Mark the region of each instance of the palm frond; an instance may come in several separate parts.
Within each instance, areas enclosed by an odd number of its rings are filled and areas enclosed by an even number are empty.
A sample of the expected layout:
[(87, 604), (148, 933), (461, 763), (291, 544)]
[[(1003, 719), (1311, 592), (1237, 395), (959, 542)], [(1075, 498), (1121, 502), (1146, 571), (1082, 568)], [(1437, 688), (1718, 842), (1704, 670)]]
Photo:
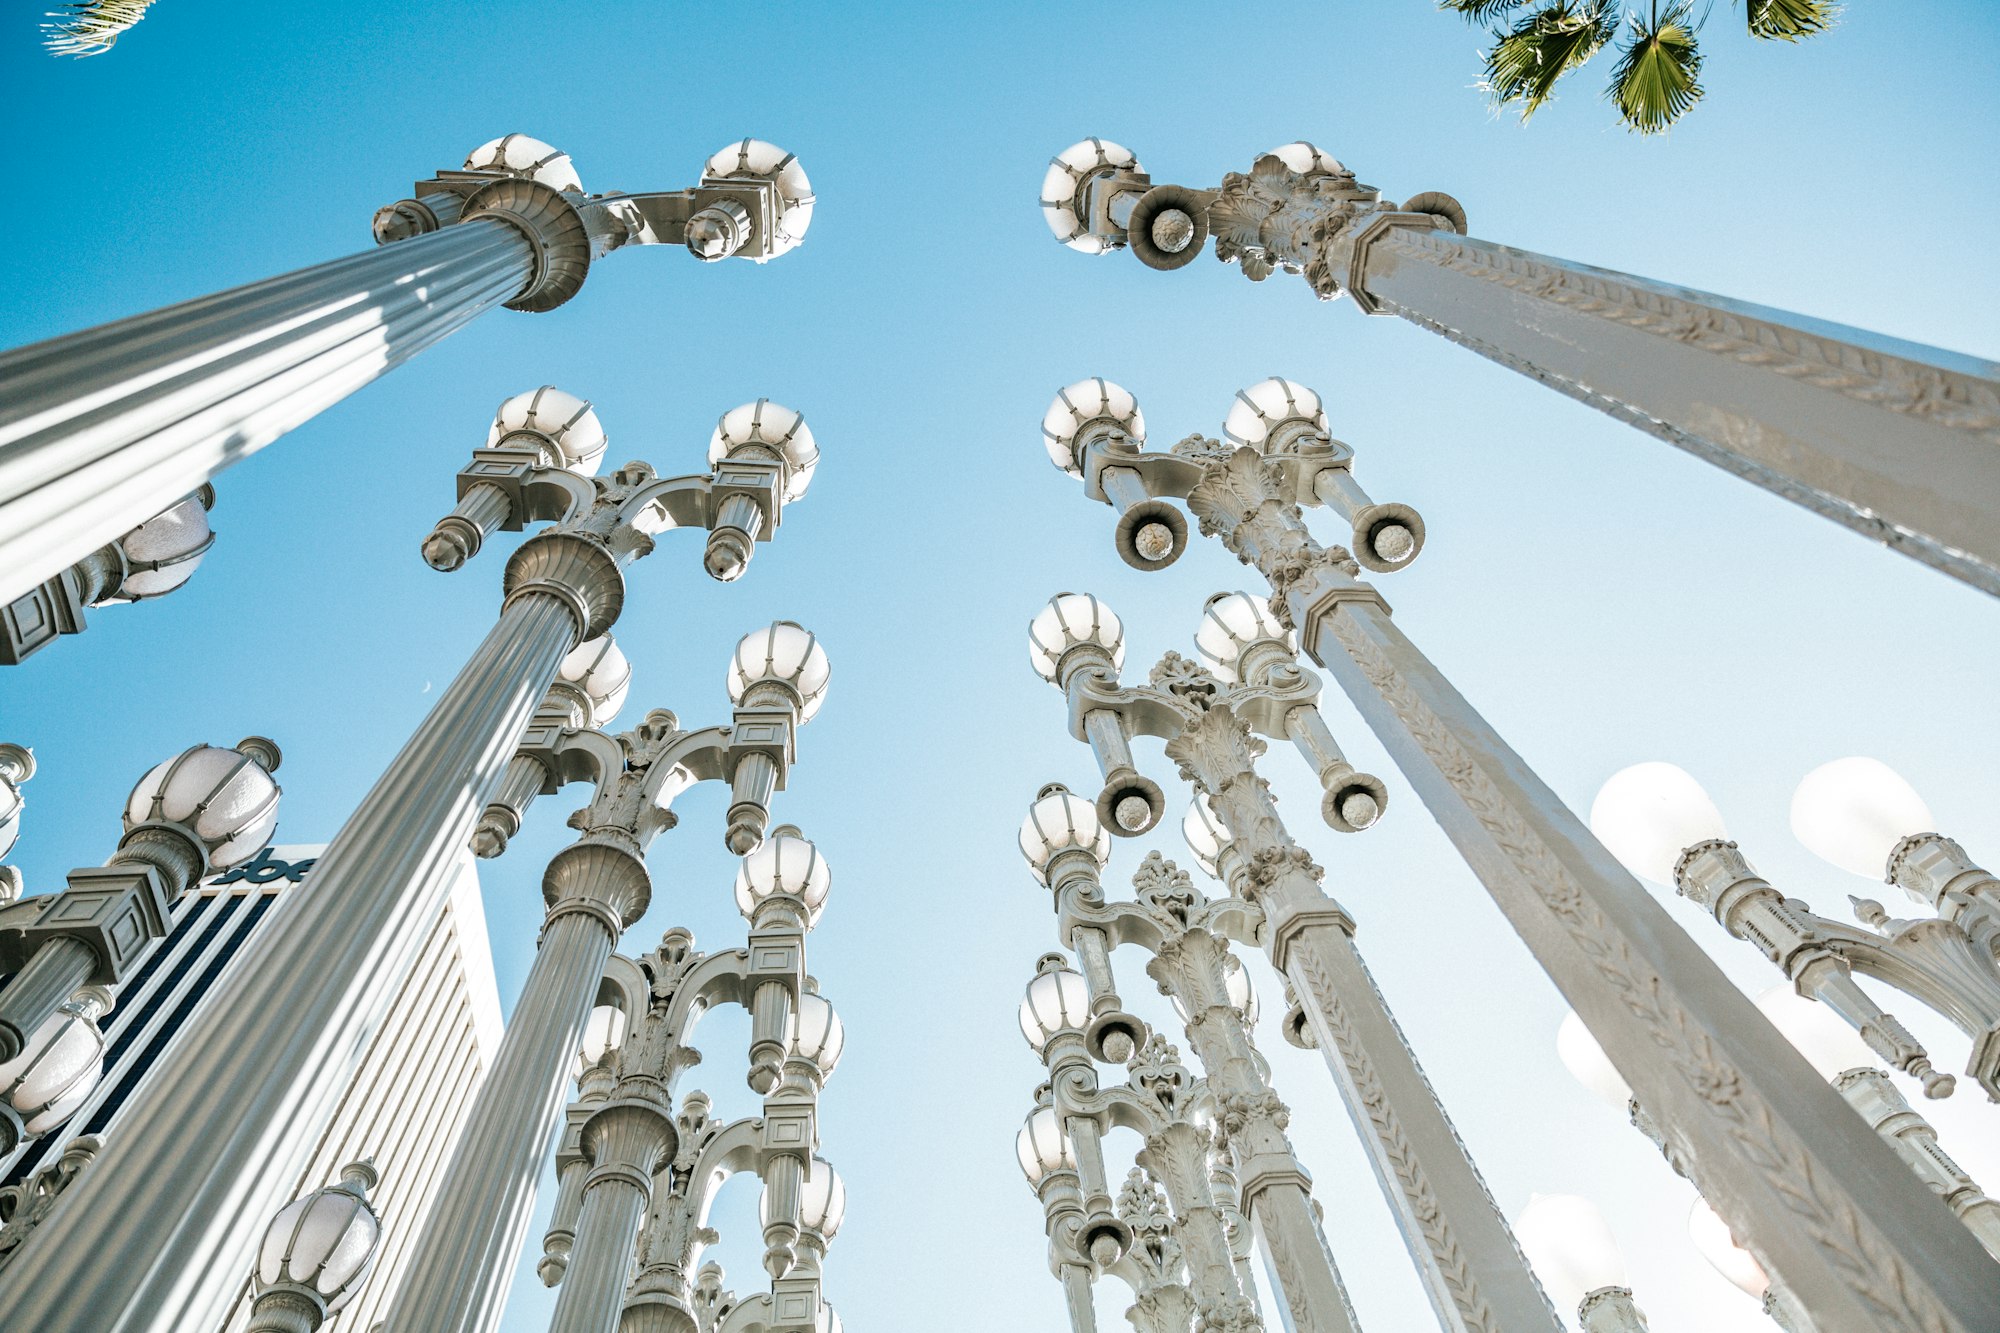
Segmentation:
[(1616, 33), (1617, 10), (1609, 0), (1558, 0), (1520, 19), (1510, 31), (1494, 33), (1494, 46), (1485, 54), (1486, 76), (1483, 85), (1498, 104), (1520, 103), (1524, 122), (1552, 96), (1556, 82), (1585, 63)]
[(1820, 33), (1832, 27), (1839, 13), (1838, 6), (1829, 0), (1746, 0), (1748, 28), (1752, 36), (1763, 39), (1794, 41)]
[(109, 51), (120, 35), (142, 19), (152, 0), (79, 0), (47, 13), (46, 17), (56, 21), (43, 24), (44, 44), (52, 54), (77, 58), (102, 54)]
[(1437, 0), (1439, 9), (1459, 14), (1470, 22), (1483, 24), (1521, 6), (1526, 0)]
[(1632, 34), (1622, 50), (1606, 93), (1628, 128), (1642, 134), (1660, 134), (1694, 106), (1705, 93), (1698, 81), (1702, 60), (1690, 14), (1691, 0), (1666, 6), (1664, 12), (1656, 2), (1649, 17), (1630, 15)]

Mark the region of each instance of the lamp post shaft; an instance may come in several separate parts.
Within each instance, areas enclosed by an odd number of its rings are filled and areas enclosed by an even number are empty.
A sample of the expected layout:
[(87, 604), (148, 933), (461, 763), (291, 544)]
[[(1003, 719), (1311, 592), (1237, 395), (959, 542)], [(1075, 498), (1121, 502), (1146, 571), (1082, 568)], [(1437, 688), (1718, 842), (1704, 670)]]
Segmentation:
[(649, 1079), (637, 1080), (650, 1094), (622, 1098), (592, 1117), (583, 1134), (591, 1162), (569, 1262), (550, 1325), (550, 1333), (616, 1333), (634, 1260), (633, 1252), (652, 1197), (654, 1172), (677, 1143), (673, 1124), (665, 1108), (664, 1087)]
[(410, 969), (458, 871), (470, 831), (565, 654), (582, 637), (575, 602), (543, 582), (517, 589), (502, 608), (498, 622), (314, 867), (311, 891), (288, 901), (266, 926), (257, 952), (230, 969), (125, 1109), (98, 1162), (72, 1186), (76, 1198), (37, 1229), (16, 1255), (0, 1292), (0, 1325), (15, 1333), (159, 1333), (221, 1324), (266, 1220), (280, 1206), (337, 1108), (342, 1089)]
[(270, 442), (528, 286), (536, 270), (536, 248), (520, 228), (491, 217), (478, 218), (415, 238), (0, 354), (0, 605), (11, 603)]
[[(496, 1326), (530, 1219), (537, 1181), (555, 1143), (563, 1116), (565, 1076), (575, 1058), (595, 995), (615, 941), (609, 922), (593, 912), (569, 911), (551, 918), (486, 1082), (476, 1102), (438, 1192), (438, 1200), (407, 1263), (405, 1280), (385, 1320), (385, 1333), (483, 1333)], [(565, 1282), (574, 1281), (578, 1256), (573, 1249)]]
[(1319, 869), (1286, 830), (1266, 784), (1253, 771), (1261, 746), (1228, 711), (1214, 709), (1168, 744), (1168, 755), (1208, 792), (1211, 805), (1247, 866), (1265, 916), (1264, 944), (1274, 966), (1292, 981), (1427, 1290), (1441, 1327), (1454, 1333), (1559, 1328), (1559, 1318), (1536, 1282), (1512, 1234), (1354, 946), (1351, 917), (1316, 883)]
[(2000, 595), (2000, 366), (1983, 360), (1790, 313), (1437, 230), (1396, 228), (1365, 248), (1359, 283), (1368, 301), (1832, 520), (1992, 594)]
[(1289, 605), (1307, 651), (1336, 677), (1477, 876), (1641, 1099), (1683, 1151), (1705, 1196), (1805, 1305), (1822, 1333), (2000, 1329), (2000, 1312), (1989, 1299), (2000, 1273), (1968, 1234), (1802, 1059), (1392, 622), (1378, 597), (1348, 576), (1324, 567), (1292, 586)]

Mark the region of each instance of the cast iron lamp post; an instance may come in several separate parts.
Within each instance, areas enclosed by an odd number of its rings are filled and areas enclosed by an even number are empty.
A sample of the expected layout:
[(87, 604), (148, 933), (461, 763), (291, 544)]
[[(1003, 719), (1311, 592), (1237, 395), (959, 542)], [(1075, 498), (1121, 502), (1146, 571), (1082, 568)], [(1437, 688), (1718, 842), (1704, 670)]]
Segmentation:
[[(1074, 1234), (1095, 1268), (1106, 1269), (1128, 1256), (1134, 1240), (1130, 1225), (1116, 1215), (1103, 1173), (1100, 1137), (1113, 1126), (1134, 1130), (1144, 1140), (1137, 1161), (1164, 1184), (1174, 1210), (1174, 1233), (1186, 1263), (1189, 1293), (1210, 1328), (1226, 1333), (1251, 1333), (1264, 1327), (1253, 1296), (1241, 1287), (1225, 1213), (1213, 1193), (1208, 1158), (1213, 1131), (1195, 1120), (1198, 1083), (1159, 1034), (1148, 1037), (1129, 1059), (1127, 1084), (1101, 1088), (1081, 1027), (1087, 1008), (1085, 984), (1059, 953), (1042, 957), (1021, 1008), (1021, 1028), (1050, 1072), (1051, 1106), (1060, 1133), (1073, 1145), (1088, 1144), (1079, 1160), (1084, 1214)], [(1356, 1324), (1335, 1274), (1331, 1306), (1306, 1300), (1305, 1279), (1285, 1289), (1298, 1327), (1350, 1331)], [(1061, 1152), (1040, 1141), (1049, 1128), (1038, 1107), (1016, 1143), (1024, 1169), (1040, 1194), (1060, 1165)], [(1273, 1269), (1301, 1277), (1304, 1253), (1279, 1248)], [(1282, 1247), (1298, 1241), (1298, 1237), (1266, 1235), (1267, 1244)], [(1314, 1225), (1310, 1244), (1324, 1255), (1324, 1241)], [(1052, 1155), (1059, 1165), (1042, 1170)]]
[(1154, 501), (1184, 497), (1203, 529), (1270, 581), (1273, 615), (1333, 674), (1548, 975), (1598, 1036), (1618, 1069), (1683, 1150), (1705, 1195), (1808, 1306), (1822, 1333), (2000, 1329), (1990, 1298), (2000, 1279), (1997, 1267), (1750, 1005), (1714, 964), (1402, 632), (1346, 547), (1322, 547), (1304, 524), (1299, 460), (1191, 435), (1168, 453), (1146, 452), (1136, 408), (1083, 419), (1059, 399), (1043, 432), (1053, 456), (1086, 480), (1112, 465), (1133, 471)]
[[(729, 782), (738, 799), (728, 811), (730, 846), (762, 836), (772, 789), (782, 785), (793, 758), (793, 735), (823, 701), (829, 677), (826, 655), (812, 635), (788, 621), (746, 635), (731, 658), (729, 688), (739, 712), (732, 726), (682, 731), (673, 713), (654, 709), (636, 729), (613, 737), (591, 727), (529, 732), (517, 757), (541, 768), (541, 784), (521, 787), (517, 804), (485, 812), (483, 825), (516, 828), (535, 792), (586, 779), (596, 787), (591, 802), (569, 820), (582, 836), (552, 860), (542, 880), (548, 911), (536, 955), (510, 1023), (407, 1266), (408, 1276), (385, 1323), (390, 1331), (483, 1330), (497, 1322), (528, 1220), (537, 1179), (560, 1131), (563, 1088), (617, 938), (651, 905), (652, 883), (644, 858), (656, 835), (675, 824), (673, 799), (702, 780)], [(668, 1124), (663, 1080), (655, 1097), (649, 1083), (614, 1089), (599, 1127), (628, 1169), (649, 1179), (656, 1162), (645, 1155), (651, 1129)], [(777, 1085), (798, 977), (780, 968), (753, 997), (752, 1085), (765, 1092)], [(751, 954), (802, 960), (805, 920), (759, 920)], [(635, 1228), (643, 1199), (620, 1199)], [(769, 856), (780, 857), (797, 838), (777, 838)], [(653, 1158), (672, 1156), (670, 1135), (653, 1148)], [(819, 876), (815, 908), (825, 900), (825, 874)]]
[[(257, 967), (231, 970), (122, 1111), (121, 1132), (74, 1188), (75, 1205), (57, 1210), (20, 1248), (0, 1295), (0, 1328), (55, 1332), (76, 1308), (90, 1309), (100, 1326), (135, 1332), (219, 1324), (237, 1293), (230, 1276), (246, 1269), (260, 1219), (272, 1213), (337, 1110), (340, 1091), (407, 976), (448, 894), (481, 809), (492, 799), (525, 728), (571, 650), (608, 632), (624, 606), (624, 566), (653, 550), (655, 535), (672, 528), (711, 529), (746, 490), (780, 503), (792, 477), (788, 464), (724, 457), (705, 475), (661, 479), (643, 462), (591, 479), (564, 467), (519, 467), (523, 517), (554, 520), (512, 552), (503, 575), (505, 594), (496, 624), (314, 866), (313, 892), (290, 899), (262, 928)], [(774, 747), (789, 743), (775, 706), (760, 739)], [(754, 704), (792, 688), (781, 682), (760, 684)]]
[[(1167, 755), (1206, 800), (1220, 828), (1214, 844), (1195, 848), (1216, 864), (1233, 893), (1208, 931), (1258, 943), (1305, 1003), (1304, 1013), (1359, 1133), (1443, 1328), (1476, 1331), (1494, 1318), (1515, 1329), (1555, 1326), (1555, 1316), (1522, 1259), (1497, 1208), (1355, 947), (1352, 917), (1320, 887), (1321, 869), (1290, 835), (1255, 764), (1265, 745), (1256, 733), (1292, 740), (1325, 789), (1322, 818), (1341, 832), (1364, 829), (1380, 818), (1388, 797), (1380, 780), (1354, 770), (1336, 746), (1317, 708), (1318, 679), (1298, 665), (1287, 633), (1264, 598), (1236, 592), (1210, 598), (1195, 643), (1206, 667), (1169, 652), (1144, 687), (1120, 686), (1115, 673), (1123, 638), (1116, 617), (1095, 597), (1061, 594), (1037, 616), (1030, 633), (1034, 665), (1070, 699), (1071, 732), (1092, 743), (1108, 782), (1094, 813), (1112, 815), (1129, 835), (1153, 825), (1124, 818), (1152, 811), (1134, 793), (1159, 794), (1132, 770), (1127, 737), (1134, 733), (1163, 736)], [(1070, 896), (1056, 894), (1065, 931), (1087, 959), (1109, 941), (1144, 944), (1181, 935), (1102, 904), (1093, 857), (1071, 855), (1064, 863)], [(1258, 1123), (1239, 1162), (1247, 1211), (1263, 1232), (1289, 1230), (1274, 1219), (1309, 1209), (1303, 1175), (1273, 1124)], [(1203, 1037), (1195, 1041), (1221, 1105), (1248, 1123), (1270, 1121), (1273, 1096), (1244, 1053)], [(1033, 811), (1021, 841), (1039, 875), (1049, 863), (1032, 848)], [(1296, 1186), (1261, 1202), (1267, 1176)], [(1294, 1308), (1322, 1308), (1331, 1297), (1317, 1292)], [(1196, 1009), (1215, 997), (1189, 995)], [(1173, 969), (1163, 952), (1154, 969)]]
[(1364, 313), (1400, 316), (1988, 593), (2000, 594), (2000, 367), (1983, 360), (1820, 320), (1470, 238), (1465, 209), (1449, 195), (1426, 191), (1396, 207), (1311, 143), (1291, 143), (1259, 157), (1247, 175), (1228, 173), (1216, 190), (1154, 184), (1127, 149), (1093, 138), (1058, 154), (1044, 179), (1041, 208), (1059, 241), (1088, 254), (1129, 247), (1149, 267), (1171, 271), (1194, 261), (1212, 234), (1216, 256), (1258, 281), (1280, 269), (1301, 274), (1322, 300), (1348, 294)]
[(79, 633), (85, 628), (85, 610), (160, 597), (187, 582), (214, 541), (207, 516), (216, 501), (213, 487), (205, 483), (199, 490), (73, 564), (35, 590), (0, 607), (0, 665), (15, 665), (64, 634)]
[(796, 158), (771, 145), (747, 138), (709, 157), (695, 188), (665, 192), (585, 194), (567, 156), (526, 136), (509, 135), (474, 150), (460, 170), (442, 171), (375, 216), (378, 249), (0, 354), (0, 604), (14, 618), (35, 619), (17, 606), (60, 572), (158, 514), (162, 503), (194, 492), (215, 475), (498, 304), (532, 312), (553, 309), (579, 291), (593, 260), (628, 245), (683, 244), (701, 261), (737, 256), (763, 262), (796, 246), (809, 226), (814, 196)]
[(359, 1292), (373, 1268), (382, 1227), (366, 1192), (379, 1182), (371, 1162), (363, 1161), (345, 1165), (339, 1181), (290, 1203), (274, 1217), (266, 1233), (252, 1278), (253, 1308), (247, 1333), (315, 1333)]
[(1645, 763), (1625, 769), (1607, 781), (1592, 806), (1592, 829), (1638, 876), (1666, 885), (1705, 907), (1730, 934), (1750, 942), (1786, 974), (1800, 994), (1818, 999), (1843, 1017), (1885, 1062), (1922, 1082), (1927, 1097), (1949, 1096), (1956, 1080), (1932, 1067), (1928, 1054), (1901, 1022), (1882, 1010), (1852, 979), (1857, 972), (1898, 988), (1953, 1021), (1973, 1042), (1966, 1075), (2000, 1101), (2000, 882), (1971, 862), (1956, 843), (1932, 831), (1930, 813), (1908, 784), (1880, 762), (1856, 757), (1827, 764), (1806, 777), (1793, 801), (1793, 824), (1809, 847), (1849, 869), (1868, 867), (1938, 913), (1918, 920), (1893, 920), (1878, 901), (1851, 898), (1861, 927), (1822, 917), (1800, 900), (1786, 898), (1759, 876), (1727, 833), (1715, 806), (1691, 775), (1668, 763)]

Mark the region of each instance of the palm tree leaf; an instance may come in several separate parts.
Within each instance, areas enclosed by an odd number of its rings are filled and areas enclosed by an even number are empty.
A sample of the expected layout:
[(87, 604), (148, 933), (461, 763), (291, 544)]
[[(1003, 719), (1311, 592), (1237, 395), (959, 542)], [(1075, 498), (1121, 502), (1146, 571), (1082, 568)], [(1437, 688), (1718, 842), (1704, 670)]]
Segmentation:
[(75, 0), (46, 15), (58, 22), (43, 23), (44, 44), (53, 55), (87, 57), (109, 51), (122, 33), (141, 20), (152, 0)]
[(1656, 3), (1649, 18), (1631, 14), (1632, 34), (1622, 50), (1606, 93), (1628, 128), (1642, 134), (1661, 133), (1694, 106), (1705, 93), (1698, 81), (1702, 60), (1690, 16), (1691, 2), (1671, 4), (1663, 12)]
[(1751, 35), (1758, 38), (1794, 41), (1820, 33), (1833, 26), (1838, 14), (1838, 6), (1829, 0), (1746, 0), (1748, 27)]
[(1439, 9), (1459, 14), (1470, 22), (1484, 24), (1522, 5), (1527, 0), (1437, 0)]
[(1556, 1), (1522, 18), (1507, 33), (1496, 32), (1494, 46), (1485, 54), (1486, 76), (1483, 85), (1498, 104), (1521, 103), (1524, 122), (1552, 96), (1556, 82), (1588, 61), (1615, 33), (1617, 18), (1609, 0)]

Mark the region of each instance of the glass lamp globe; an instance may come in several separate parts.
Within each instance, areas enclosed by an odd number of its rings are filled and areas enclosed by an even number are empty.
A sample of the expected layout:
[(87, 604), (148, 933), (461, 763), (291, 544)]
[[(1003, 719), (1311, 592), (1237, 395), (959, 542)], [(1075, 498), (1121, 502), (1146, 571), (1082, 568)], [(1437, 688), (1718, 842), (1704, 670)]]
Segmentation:
[(1038, 1055), (1059, 1032), (1067, 1030), (1082, 1031), (1089, 1018), (1088, 991), (1083, 977), (1069, 968), (1061, 955), (1049, 954), (1041, 958), (1038, 973), (1028, 985), (1019, 1012), (1020, 1030)]
[(823, 1079), (832, 1076), (844, 1048), (844, 1025), (830, 1002), (815, 992), (801, 992), (794, 1010), (791, 1045), (794, 1053), (818, 1066)]
[(248, 738), (233, 749), (198, 745), (151, 769), (131, 791), (123, 818), (127, 832), (143, 823), (168, 823), (180, 826), (205, 846), (212, 869), (225, 870), (247, 860), (266, 845), (277, 823), (280, 789), (268, 770), (277, 767), (278, 748), (266, 739)]
[(1674, 868), (1684, 849), (1707, 840), (1728, 838), (1725, 826), (1713, 802), (1692, 776), (1670, 762), (1644, 762), (1619, 771), (1603, 784), (1592, 805), (1589, 822), (1593, 834), (1635, 875), (1666, 887), (1674, 886)]
[(800, 413), (764, 398), (735, 407), (722, 415), (709, 443), (708, 460), (712, 465), (741, 450), (786, 462), (788, 466), (783, 498), (788, 502), (802, 498), (808, 490), (819, 456), (814, 436)]
[(34, 776), (36, 765), (32, 752), (25, 747), (0, 742), (0, 857), (5, 857), (18, 839), (20, 816), (25, 802), (18, 785)]
[(1890, 853), (1904, 837), (1937, 830), (1933, 816), (1919, 795), (1899, 774), (1877, 759), (1857, 756), (1835, 760), (1809, 772), (1795, 791), (1790, 808), (1791, 829), (1800, 842), (1821, 858), (1850, 872), (1877, 880), (1885, 880)]
[(488, 448), (516, 446), (541, 450), (548, 466), (558, 466), (580, 476), (594, 476), (608, 446), (608, 437), (591, 403), (552, 386), (544, 386), (506, 399), (498, 408), (488, 436)]
[(1300, 435), (1329, 435), (1330, 430), (1321, 398), (1313, 389), (1275, 376), (1238, 391), (1222, 426), (1225, 438), (1235, 445), (1269, 453), (1270, 448), (1289, 449)]
[(1759, 994), (1754, 1001), (1758, 1009), (1825, 1079), (1830, 1081), (1850, 1069), (1874, 1067), (1879, 1059), (1849, 1024), (1822, 1003), (1797, 995), (1789, 986), (1781, 984)]
[(569, 156), (543, 141), (520, 134), (509, 134), (483, 144), (468, 155), (464, 163), (465, 170), (498, 170), (529, 178), (562, 192), (580, 192), (582, 188)]
[(1114, 171), (1140, 172), (1144, 170), (1129, 149), (1108, 140), (1093, 138), (1074, 144), (1056, 155), (1044, 177), (1040, 198), (1045, 220), (1056, 238), (1065, 245), (1084, 254), (1102, 254), (1116, 247), (1110, 240), (1091, 231), (1082, 213), (1086, 205), (1084, 185), (1094, 176)]
[(769, 142), (746, 138), (717, 151), (705, 163), (702, 184), (711, 185), (732, 180), (755, 179), (772, 181), (778, 197), (777, 215), (767, 255), (751, 256), (758, 264), (794, 249), (804, 238), (811, 224), (815, 200), (809, 180), (796, 156)]
[(1123, 652), (1122, 623), (1109, 607), (1090, 594), (1058, 593), (1036, 614), (1029, 627), (1029, 649), (1031, 665), (1046, 680), (1056, 683), (1059, 664), (1067, 651), (1084, 644), (1096, 644), (1111, 654), (1114, 670), (1122, 668)]
[(1586, 1295), (1601, 1288), (1627, 1286), (1625, 1264), (1607, 1223), (1596, 1205), (1582, 1196), (1534, 1194), (1515, 1222), (1515, 1236), (1558, 1309), (1576, 1310)]
[(1059, 391), (1046, 412), (1042, 426), (1045, 447), (1054, 465), (1073, 476), (1083, 476), (1076, 454), (1076, 445), (1086, 428), (1094, 423), (1124, 432), (1136, 446), (1145, 442), (1145, 420), (1134, 396), (1122, 387), (1099, 376), (1076, 382)]
[(345, 1168), (340, 1182), (305, 1195), (278, 1211), (266, 1233), (257, 1263), (255, 1286), (259, 1292), (281, 1283), (316, 1290), (332, 1314), (344, 1307), (357, 1294), (373, 1264), (381, 1232), (380, 1223), (365, 1193), (377, 1180), (376, 1173), (368, 1163), (354, 1163)]
[(1093, 804), (1053, 783), (1039, 795), (1024, 819), (1019, 832), (1019, 847), (1039, 882), (1047, 886), (1049, 865), (1058, 853), (1071, 848), (1080, 848), (1091, 853), (1100, 868), (1109, 862), (1110, 837), (1098, 819)]
[(830, 677), (830, 665), (826, 653), (812, 633), (792, 621), (779, 621), (743, 637), (735, 649), (728, 672), (727, 687), (733, 705), (741, 706), (750, 687), (767, 681), (786, 685), (800, 702), (800, 723), (810, 721), (823, 703)]
[(821, 1314), (819, 1320), (819, 1333), (843, 1333), (843, 1325), (841, 1319), (830, 1302), (823, 1302)]
[(1029, 1115), (1017, 1136), (1017, 1159), (1030, 1185), (1038, 1188), (1051, 1175), (1059, 1171), (1075, 1171), (1077, 1167), (1072, 1144), (1064, 1130), (1059, 1116), (1052, 1107), (1045, 1106), (1037, 1109)]
[(1558, 1029), (1556, 1044), (1559, 1059), (1576, 1080), (1623, 1117), (1628, 1114), (1632, 1090), (1610, 1061), (1600, 1045), (1579, 1016), (1572, 1010), (1566, 1015)]
[(1339, 174), (1344, 172), (1346, 168), (1337, 160), (1307, 141), (1296, 141), (1273, 149), (1266, 155), (1278, 157), (1290, 170), (1304, 175)]
[(1283, 646), (1288, 653), (1296, 650), (1293, 637), (1276, 618), (1267, 599), (1258, 595), (1241, 591), (1213, 596), (1205, 603), (1202, 619), (1195, 636), (1197, 654), (1215, 677), (1226, 683), (1239, 681), (1241, 660), (1246, 649), (1259, 642), (1274, 642)]
[(1727, 1224), (1701, 1197), (1693, 1199), (1687, 1221), (1688, 1234), (1694, 1247), (1715, 1270), (1747, 1295), (1761, 1302), (1770, 1285), (1770, 1279), (1754, 1256), (1737, 1245)]
[[(97, 1023), (109, 996), (88, 988), (64, 1004), (29, 1035), (20, 1052), (11, 1060), (0, 1064), (0, 1100), (20, 1121), (23, 1141), (36, 1138), (61, 1124), (92, 1094), (101, 1078), (106, 1041)], [(0, 1142), (10, 1130), (0, 1124)]]
[(589, 722), (601, 728), (617, 715), (628, 694), (632, 673), (629, 662), (609, 633), (580, 644), (566, 655), (558, 669), (557, 679), (574, 687), (589, 701)]
[[(836, 1235), (844, 1219), (845, 1189), (842, 1179), (826, 1159), (816, 1156), (812, 1160), (810, 1176), (800, 1184), (800, 1225), (804, 1230), (816, 1233), (825, 1241), (831, 1241)], [(760, 1225), (769, 1225), (769, 1197), (767, 1191), (760, 1200)]]
[(1183, 836), (1201, 868), (1212, 877), (1220, 878), (1219, 856), (1230, 841), (1228, 833), (1214, 813), (1207, 796), (1196, 792), (1182, 821)]
[(596, 1065), (609, 1053), (622, 1045), (627, 1027), (627, 1015), (615, 1005), (601, 1004), (593, 1008), (587, 1020), (579, 1050), (576, 1074), (580, 1076), (587, 1069)]
[(742, 859), (735, 887), (735, 902), (745, 918), (752, 918), (760, 902), (779, 895), (795, 896), (803, 902), (810, 923), (817, 923), (830, 891), (830, 868), (814, 844), (787, 827), (778, 830)]
[(199, 493), (186, 497), (162, 513), (126, 533), (118, 542), (127, 570), (117, 593), (94, 604), (98, 605), (129, 602), (160, 596), (181, 586), (193, 575), (214, 540), (207, 515), (213, 502), (213, 490), (205, 485)]

